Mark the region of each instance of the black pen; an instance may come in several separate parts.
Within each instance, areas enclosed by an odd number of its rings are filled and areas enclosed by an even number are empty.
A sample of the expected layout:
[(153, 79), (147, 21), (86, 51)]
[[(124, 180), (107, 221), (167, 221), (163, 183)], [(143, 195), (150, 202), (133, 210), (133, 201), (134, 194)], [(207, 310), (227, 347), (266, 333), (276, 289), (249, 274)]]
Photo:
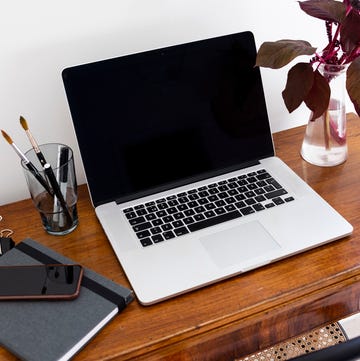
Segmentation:
[(25, 155), (17, 146), (13, 141), (11, 138), (5, 131), (1, 130), (1, 132), (6, 141), (10, 144), (21, 159), (25, 165), (34, 176), (50, 195), (53, 196), (53, 192), (49, 186), (47, 182), (42, 176), (37, 169), (29, 160)]
[(52, 186), (55, 195), (59, 201), (65, 215), (69, 223), (72, 224), (73, 220), (63, 195), (60, 188), (59, 184), (56, 179), (55, 175), (51, 166), (49, 163), (46, 163), (43, 168), (45, 173), (47, 176), (51, 186)]
[[(68, 175), (68, 165), (69, 149), (66, 147), (61, 147), (60, 151), (59, 168), (59, 180), (60, 190), (64, 198), (65, 200), (66, 198), (67, 189)], [(64, 220), (61, 214), (60, 216), (59, 225), (62, 226), (64, 225)]]

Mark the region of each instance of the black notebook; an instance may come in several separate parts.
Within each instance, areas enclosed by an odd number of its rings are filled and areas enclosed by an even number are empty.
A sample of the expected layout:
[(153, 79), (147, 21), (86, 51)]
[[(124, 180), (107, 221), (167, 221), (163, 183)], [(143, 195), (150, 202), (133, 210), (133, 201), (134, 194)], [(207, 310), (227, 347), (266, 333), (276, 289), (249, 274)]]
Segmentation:
[[(27, 361), (43, 361), (68, 360), (86, 344), (93, 336), (132, 301), (134, 297), (132, 291), (84, 267), (84, 274), (81, 286), (80, 295), (75, 300), (69, 301), (0, 301), (0, 344), (20, 358)], [(71, 264), (75, 262), (30, 239), (26, 239), (0, 258), (0, 265), (21, 265), (63, 263)]]

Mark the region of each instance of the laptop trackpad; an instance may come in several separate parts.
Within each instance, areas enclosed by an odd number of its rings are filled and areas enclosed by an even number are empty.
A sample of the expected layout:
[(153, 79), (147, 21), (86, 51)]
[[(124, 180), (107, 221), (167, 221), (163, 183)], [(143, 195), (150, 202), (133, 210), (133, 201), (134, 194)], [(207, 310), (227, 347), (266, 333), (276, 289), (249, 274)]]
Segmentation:
[(258, 221), (252, 221), (250, 222), (203, 237), (200, 240), (202, 244), (210, 255), (214, 262), (220, 267), (226, 267), (241, 262), (249, 261), (251, 259), (258, 258), (267, 253), (270, 253), (281, 248), (280, 246)]

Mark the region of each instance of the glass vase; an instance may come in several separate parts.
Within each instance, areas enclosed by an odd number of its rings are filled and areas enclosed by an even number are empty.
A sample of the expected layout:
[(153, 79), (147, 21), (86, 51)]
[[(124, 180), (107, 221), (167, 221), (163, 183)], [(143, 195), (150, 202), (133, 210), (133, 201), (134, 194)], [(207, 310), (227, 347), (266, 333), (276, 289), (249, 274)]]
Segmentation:
[(301, 149), (301, 155), (304, 160), (314, 165), (328, 167), (337, 165), (346, 161), (348, 152), (347, 150), (346, 131), (345, 93), (346, 89), (346, 71), (347, 67), (343, 65), (337, 65), (321, 64), (319, 68), (320, 73), (328, 80), (330, 88), (330, 99), (328, 109), (319, 117), (313, 120), (311, 115), (307, 125)]

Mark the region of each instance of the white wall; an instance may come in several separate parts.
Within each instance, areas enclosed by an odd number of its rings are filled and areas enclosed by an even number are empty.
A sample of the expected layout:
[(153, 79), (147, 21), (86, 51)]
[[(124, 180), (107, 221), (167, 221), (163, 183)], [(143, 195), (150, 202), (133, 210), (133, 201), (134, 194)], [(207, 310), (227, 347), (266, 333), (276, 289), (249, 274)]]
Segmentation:
[[(29, 142), (19, 123), (19, 116), (23, 115), (27, 120), (31, 130), (39, 143), (60, 142), (70, 145), (75, 151), (78, 180), (79, 184), (84, 183), (85, 179), (61, 79), (61, 70), (67, 66), (118, 56), (123, 54), (245, 30), (253, 30), (259, 46), (263, 41), (287, 38), (308, 40), (316, 47), (325, 38), (322, 21), (311, 18), (303, 13), (295, 0), (258, 1), (228, 0), (64, 0), (58, 2), (44, 0), (16, 0), (3, 3), (0, 15), (0, 128), (5, 130), (22, 150), (29, 149)], [(286, 70), (262, 70), (270, 120), (274, 131), (306, 123), (308, 116), (307, 108), (303, 108), (289, 115), (280, 96), (286, 80)], [(29, 197), (18, 157), (4, 139), (0, 139), (0, 205)]]

